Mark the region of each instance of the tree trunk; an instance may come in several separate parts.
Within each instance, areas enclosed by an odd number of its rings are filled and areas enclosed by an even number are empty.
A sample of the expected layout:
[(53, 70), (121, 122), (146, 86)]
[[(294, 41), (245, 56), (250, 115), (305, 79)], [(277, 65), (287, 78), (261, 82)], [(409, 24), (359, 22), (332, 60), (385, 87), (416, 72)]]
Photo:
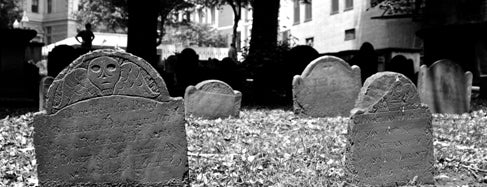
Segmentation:
[(278, 23), (278, 17), (280, 2), (279, 0), (256, 0), (252, 2), (253, 12), (253, 19), (251, 35), (249, 54), (246, 60), (252, 68), (253, 67), (272, 61), (276, 50), (277, 45)]
[(248, 76), (253, 78), (253, 93), (259, 93), (254, 96), (256, 103), (265, 105), (270, 104), (272, 105), (279, 104), (279, 95), (276, 95), (275, 82), (276, 67), (277, 57), (276, 53), (277, 49), (278, 20), (279, 4), (280, 0), (255, 0), (252, 2), (253, 12), (253, 19), (249, 53), (245, 61), (245, 63), (248, 68)]
[(231, 6), (234, 13), (234, 18), (232, 38), (231, 43), (233, 43), (237, 48), (237, 32), (238, 26), (241, 16), (241, 4), (238, 4), (239, 3), (241, 2), (236, 2), (237, 4), (233, 4), (233, 2), (231, 1), (226, 1), (231, 4), (229, 5)]
[(127, 52), (142, 58), (147, 61), (154, 66), (157, 62), (156, 40), (157, 38), (157, 20), (158, 14), (159, 2), (154, 0), (144, 1), (128, 0), (128, 14), (129, 12), (128, 27)]

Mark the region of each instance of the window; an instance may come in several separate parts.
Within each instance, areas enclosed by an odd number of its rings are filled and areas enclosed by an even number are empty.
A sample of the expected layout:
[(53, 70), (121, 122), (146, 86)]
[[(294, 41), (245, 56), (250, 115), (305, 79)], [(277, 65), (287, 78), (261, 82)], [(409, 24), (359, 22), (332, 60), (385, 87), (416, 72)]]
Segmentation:
[(182, 19), (186, 21), (186, 22), (190, 22), (191, 20), (191, 16), (190, 12), (185, 12), (184, 14), (186, 15), (183, 17), (186, 17)]
[(203, 23), (204, 13), (203, 15), (203, 10), (202, 9), (198, 9), (198, 21), (199, 23)]
[(300, 3), (299, 1), (301, 0), (294, 0), (294, 24), (299, 24), (300, 20)]
[(215, 11), (215, 7), (212, 7), (211, 10), (211, 24), (215, 24), (215, 19), (216, 21), (215, 16), (216, 16)]
[(249, 17), (249, 13), (248, 9), (245, 9), (243, 10), (244, 14), (244, 21), (248, 21)]
[(39, 0), (32, 0), (31, 11), (35, 13), (38, 13), (39, 4)]
[(235, 46), (237, 51), (241, 51), (241, 33), (239, 30), (236, 34), (236, 42)]
[(282, 34), (282, 40), (284, 43), (288, 43), (290, 38), (290, 30), (285, 30), (287, 31), (283, 31)]
[(46, 44), (51, 44), (52, 42), (52, 28), (51, 26), (47, 26), (46, 29)]
[(353, 8), (353, 0), (345, 0), (345, 11), (348, 10), (354, 9)]
[(309, 37), (311, 38), (307, 38), (305, 39), (306, 45), (311, 46), (315, 45), (314, 44), (314, 37)]
[(312, 19), (312, 0), (309, 0), (309, 2), (306, 2), (305, 5), (305, 22), (307, 21), (311, 21)]
[(356, 39), (355, 38), (355, 29), (347, 29), (349, 30), (345, 30), (345, 41), (352, 40)]
[(51, 13), (52, 11), (52, 0), (47, 0), (47, 13)]
[(338, 13), (339, 9), (339, 4), (338, 0), (332, 0), (331, 3), (331, 14), (334, 14)]

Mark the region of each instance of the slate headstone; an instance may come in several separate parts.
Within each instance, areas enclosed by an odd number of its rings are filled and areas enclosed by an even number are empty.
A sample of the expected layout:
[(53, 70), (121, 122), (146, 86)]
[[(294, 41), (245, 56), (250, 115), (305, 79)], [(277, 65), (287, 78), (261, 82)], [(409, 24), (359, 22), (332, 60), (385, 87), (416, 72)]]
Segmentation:
[(217, 80), (207, 80), (197, 84), (196, 86), (188, 86), (186, 90), (184, 99), (185, 103), (185, 110), (186, 116), (192, 115), (196, 117), (200, 117), (208, 119), (224, 118), (232, 116), (238, 118), (240, 110), (242, 94), (238, 91), (234, 90), (227, 84), (221, 81)]
[(421, 103), (418, 93), (413, 83), (401, 74), (390, 72), (382, 72), (373, 75), (367, 79), (359, 94), (355, 107), (352, 111), (347, 137), (348, 141), (346, 157), (346, 170), (349, 179), (361, 186), (399, 186), (407, 184), (415, 179), (420, 184), (434, 184), (433, 178), (435, 171), (433, 166), (435, 161), (433, 151), (432, 116), (427, 106)]
[(414, 63), (411, 59), (407, 59), (405, 56), (401, 55), (395, 55), (391, 60), (386, 66), (386, 71), (388, 71), (400, 73), (404, 75), (414, 83), (416, 84), (417, 80), (417, 76), (414, 71)]
[(361, 87), (360, 67), (356, 66), (350, 67), (346, 62), (339, 58), (331, 56), (324, 56), (316, 59), (308, 65), (301, 75), (296, 75), (293, 80), (293, 103), (294, 112), (297, 114), (315, 117), (349, 116), (350, 111), (353, 107)]
[(470, 111), (471, 90), (472, 84), (472, 73), (468, 71), (464, 72), (461, 66), (449, 60), (441, 60), (432, 64), (429, 68), (425, 65), (421, 66), (418, 78), (418, 88), (420, 96), (422, 102), (428, 105), (433, 113), (442, 113), (461, 114)]
[(74, 47), (66, 45), (60, 45), (55, 47), (54, 47), (50, 53), (48, 54), (48, 58), (47, 65), (48, 75), (54, 77), (56, 76), (74, 60), (79, 56), (77, 51), (76, 51)]
[(98, 50), (82, 56), (74, 61), (57, 76), (49, 89), (46, 114), (36, 116), (34, 120), (34, 141), (36, 156), (38, 164), (38, 177), (40, 186), (149, 186), (180, 185), (187, 182), (188, 175), (187, 144), (184, 121), (184, 108), (182, 99), (170, 97), (163, 80), (156, 72), (149, 63), (140, 58), (127, 53), (111, 50)]
[(289, 68), (288, 70), (291, 74), (290, 78), (294, 77), (293, 76), (302, 72), (310, 62), (314, 60), (320, 56), (318, 51), (312, 47), (308, 45), (300, 45), (293, 47), (290, 51), (286, 53), (285, 65)]
[(362, 83), (370, 76), (378, 72), (378, 56), (372, 44), (368, 42), (364, 42), (355, 56), (350, 60), (350, 64), (359, 66), (361, 70), (361, 75)]
[(186, 88), (190, 85), (194, 85), (201, 81), (201, 70), (198, 65), (199, 61), (199, 56), (196, 51), (190, 48), (183, 49), (177, 56), (177, 62), (175, 65), (175, 72), (176, 84), (175, 88), (176, 96), (183, 96)]
[(48, 89), (54, 80), (54, 78), (50, 76), (46, 76), (42, 78), (39, 85), (39, 111), (41, 111), (45, 109), (45, 105), (47, 100), (47, 93)]

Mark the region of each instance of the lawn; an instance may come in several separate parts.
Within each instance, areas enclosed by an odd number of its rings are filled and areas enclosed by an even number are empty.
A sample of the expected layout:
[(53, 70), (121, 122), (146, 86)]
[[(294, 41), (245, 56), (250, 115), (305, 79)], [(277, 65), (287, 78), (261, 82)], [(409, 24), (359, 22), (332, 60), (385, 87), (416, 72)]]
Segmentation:
[[(213, 120), (187, 119), (186, 129), (187, 135), (191, 186), (353, 186), (347, 182), (344, 170), (344, 153), (345, 149), (348, 118), (339, 117), (335, 118), (301, 118), (294, 115), (291, 111), (264, 109), (243, 109), (239, 119), (230, 118)], [(452, 115), (434, 114), (433, 123), (434, 130), (435, 166), (437, 173), (435, 177), (437, 186), (465, 185), (474, 186), (487, 186), (487, 108), (482, 105), (473, 106), (475, 111), (462, 115)], [(9, 117), (5, 117), (0, 120), (0, 186), (31, 186), (37, 184), (36, 165), (32, 136), (33, 129), (32, 125), (33, 113), (25, 113)]]

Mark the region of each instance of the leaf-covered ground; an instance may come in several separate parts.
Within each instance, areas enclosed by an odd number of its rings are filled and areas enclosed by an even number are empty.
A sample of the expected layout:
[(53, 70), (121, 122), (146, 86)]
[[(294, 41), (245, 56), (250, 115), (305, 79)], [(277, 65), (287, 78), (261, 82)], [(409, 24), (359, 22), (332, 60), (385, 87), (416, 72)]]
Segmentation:
[[(239, 119), (222, 119), (212, 120), (188, 119), (186, 127), (187, 135), (191, 185), (196, 186), (348, 186), (344, 172), (344, 159), (343, 155), (346, 142), (345, 136), (348, 118), (299, 118), (289, 111), (278, 110), (252, 109), (242, 111)], [(479, 109), (469, 114), (459, 115), (447, 115), (435, 114), (433, 122), (434, 130), (434, 141), (437, 173), (435, 177), (437, 186), (487, 186), (487, 115), (486, 110)], [(31, 123), (33, 118), (33, 113), (11, 117), (6, 117), (0, 121), (0, 186), (31, 186), (37, 184), (36, 163), (32, 139), (33, 128)]]

